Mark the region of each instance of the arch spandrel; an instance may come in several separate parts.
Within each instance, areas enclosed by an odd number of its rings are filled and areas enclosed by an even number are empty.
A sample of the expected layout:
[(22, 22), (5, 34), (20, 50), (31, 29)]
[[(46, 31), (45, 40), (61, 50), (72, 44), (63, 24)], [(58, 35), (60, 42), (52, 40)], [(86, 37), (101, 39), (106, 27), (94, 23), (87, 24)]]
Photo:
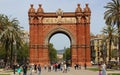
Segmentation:
[(63, 33), (68, 36), (71, 42), (71, 45), (76, 45), (76, 39), (71, 32), (64, 28), (59, 27), (57, 28), (52, 29), (49, 33), (48, 31), (48, 33), (45, 37), (44, 45), (48, 45), (49, 41), (49, 40), (53, 34), (54, 35), (56, 33)]

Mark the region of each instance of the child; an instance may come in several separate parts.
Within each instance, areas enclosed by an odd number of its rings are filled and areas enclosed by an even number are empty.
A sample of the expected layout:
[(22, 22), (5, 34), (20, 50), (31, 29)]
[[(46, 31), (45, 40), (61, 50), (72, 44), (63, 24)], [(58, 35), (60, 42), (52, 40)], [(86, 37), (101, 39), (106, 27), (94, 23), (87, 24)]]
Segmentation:
[(21, 71), (22, 71), (19, 65), (19, 68), (17, 70), (18, 74), (21, 75)]

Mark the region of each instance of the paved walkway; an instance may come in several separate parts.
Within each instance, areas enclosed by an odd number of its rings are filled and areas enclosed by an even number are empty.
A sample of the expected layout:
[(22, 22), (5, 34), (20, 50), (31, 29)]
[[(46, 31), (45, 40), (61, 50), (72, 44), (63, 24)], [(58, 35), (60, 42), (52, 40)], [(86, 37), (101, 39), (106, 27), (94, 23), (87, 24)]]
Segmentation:
[[(64, 73), (61, 71), (56, 71), (58, 72), (53, 71), (49, 72), (46, 70), (42, 70), (41, 75), (98, 75), (98, 72), (91, 71), (87, 70), (83, 70), (85, 69), (83, 68), (79, 70), (75, 70), (74, 68), (70, 68), (70, 71), (66, 72), (68, 73)], [(12, 73), (14, 72), (6, 72), (8, 73), (3, 72), (4, 73), (7, 74), (15, 75)], [(33, 72), (32, 75), (38, 75), (38, 73)], [(30, 72), (28, 71), (27, 75), (30, 75)], [(20, 75), (17, 73), (16, 71), (16, 75)], [(23, 75), (23, 73), (20, 74)], [(2, 72), (1, 73), (0, 71), (1, 74)]]
[[(75, 68), (70, 68), (70, 71), (66, 72), (68, 73), (64, 73), (61, 71), (56, 71), (58, 72), (53, 71), (49, 72), (46, 70), (46, 71), (42, 69), (41, 75), (98, 75), (98, 71), (94, 71), (86, 70), (82, 67), (82, 69), (78, 70), (73, 69)], [(13, 73), (14, 72), (10, 72), (0, 71), (0, 74), (7, 74), (14, 75)], [(107, 71), (107, 74), (108, 75), (108, 73), (120, 73), (120, 71), (114, 70), (116, 71)], [(33, 72), (32, 75), (38, 75), (38, 73)], [(27, 75), (30, 75), (30, 72), (28, 70)], [(16, 74), (15, 75), (18, 75), (19, 75), (16, 71)], [(23, 75), (23, 73), (20, 74)]]
[[(96, 72), (91, 71), (82, 69), (83, 70), (75, 70), (72, 68), (71, 67), (70, 71), (66, 72), (68, 73), (64, 73), (61, 71), (56, 71), (58, 72), (53, 71), (49, 72), (48, 71), (44, 71), (40, 74), (43, 75), (90, 75), (88, 74), (93, 75), (98, 75), (98, 73)], [(33, 75), (39, 75), (37, 74), (33, 73), (35, 74)]]

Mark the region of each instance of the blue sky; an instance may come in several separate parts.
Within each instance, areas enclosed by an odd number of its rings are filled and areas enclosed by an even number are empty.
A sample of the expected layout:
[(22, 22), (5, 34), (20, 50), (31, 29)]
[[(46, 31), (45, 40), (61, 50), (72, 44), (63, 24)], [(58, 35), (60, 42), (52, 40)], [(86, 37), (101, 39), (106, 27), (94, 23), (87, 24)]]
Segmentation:
[[(106, 25), (105, 24), (104, 19), (103, 20), (105, 10), (104, 7), (107, 3), (111, 1), (112, 0), (0, 0), (0, 14), (4, 14), (10, 17), (11, 18), (17, 18), (19, 21), (21, 26), (24, 27), (25, 30), (29, 31), (28, 16), (28, 10), (30, 6), (30, 4), (34, 4), (34, 8), (36, 9), (38, 8), (38, 4), (42, 4), (42, 6), (45, 12), (56, 12), (57, 9), (60, 8), (65, 12), (74, 12), (76, 8), (78, 3), (80, 3), (82, 8), (84, 8), (86, 3), (88, 3), (92, 13), (91, 14), (91, 21), (90, 30), (93, 34), (97, 34), (101, 33), (102, 28)], [(68, 37), (67, 37), (63, 35), (61, 35), (62, 36), (64, 37), (62, 38), (67, 38), (69, 41)], [(56, 36), (55, 34), (56, 38), (59, 38), (60, 37), (60, 35)], [(63, 48), (65, 47), (56, 47), (58, 49)], [(56, 41), (54, 37), (53, 41)], [(69, 44), (67, 41), (67, 45)], [(58, 39), (57, 41), (59, 41)]]

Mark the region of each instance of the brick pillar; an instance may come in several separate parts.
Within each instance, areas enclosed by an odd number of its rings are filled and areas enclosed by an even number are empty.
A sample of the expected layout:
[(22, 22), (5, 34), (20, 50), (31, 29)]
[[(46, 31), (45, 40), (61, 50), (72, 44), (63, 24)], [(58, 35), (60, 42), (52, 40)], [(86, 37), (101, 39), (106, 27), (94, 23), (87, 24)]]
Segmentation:
[(43, 60), (43, 65), (49, 65), (50, 61), (49, 60), (49, 56), (48, 45), (44, 45), (43, 48), (43, 58), (42, 56)]
[(72, 45), (71, 48), (71, 58), (72, 66), (75, 66), (73, 65), (77, 63), (77, 46), (76, 45)]

